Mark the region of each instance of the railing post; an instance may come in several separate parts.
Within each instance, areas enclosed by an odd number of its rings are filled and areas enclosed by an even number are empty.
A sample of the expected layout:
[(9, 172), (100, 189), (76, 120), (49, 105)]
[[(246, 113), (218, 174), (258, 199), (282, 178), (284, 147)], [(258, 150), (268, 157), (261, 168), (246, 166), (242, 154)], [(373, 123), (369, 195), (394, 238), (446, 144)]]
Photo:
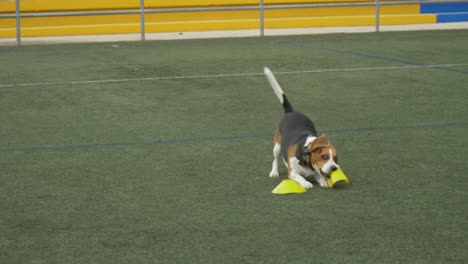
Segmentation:
[(140, 27), (141, 41), (144, 41), (145, 39), (145, 13), (144, 0), (140, 0)]
[(264, 36), (264, 0), (260, 0), (260, 35), (263, 36)]
[(15, 2), (16, 22), (16, 32), (17, 46), (21, 46), (21, 33), (20, 16), (20, 0), (16, 0)]
[(379, 0), (375, 0), (375, 4), (376, 8), (375, 13), (376, 17), (375, 18), (375, 22), (376, 26), (375, 31), (378, 32), (380, 31), (380, 9)]

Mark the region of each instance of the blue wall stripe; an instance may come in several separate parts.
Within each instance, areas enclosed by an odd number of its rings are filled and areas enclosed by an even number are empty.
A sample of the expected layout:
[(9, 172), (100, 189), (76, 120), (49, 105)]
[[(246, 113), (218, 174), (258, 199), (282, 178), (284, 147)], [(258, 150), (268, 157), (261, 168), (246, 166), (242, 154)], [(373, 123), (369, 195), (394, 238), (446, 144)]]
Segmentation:
[(420, 4), (420, 14), (436, 14), (437, 19), (437, 23), (463, 22), (468, 21), (468, 3), (430, 3), (426, 4)]
[(463, 12), (468, 12), (468, 3), (443, 3), (439, 4), (421, 4), (420, 7), (420, 13), (424, 14), (437, 13), (442, 13)]
[(464, 12), (466, 13), (457, 13), (449, 14), (451, 13), (443, 14), (437, 14), (437, 23), (441, 23), (458, 22), (463, 22), (468, 21), (468, 12)]

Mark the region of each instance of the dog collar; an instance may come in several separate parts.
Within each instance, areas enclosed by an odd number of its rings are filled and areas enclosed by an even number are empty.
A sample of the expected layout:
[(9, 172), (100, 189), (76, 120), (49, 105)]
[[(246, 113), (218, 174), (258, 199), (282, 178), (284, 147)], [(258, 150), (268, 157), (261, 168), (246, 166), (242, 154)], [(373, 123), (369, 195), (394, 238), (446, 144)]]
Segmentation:
[(305, 146), (303, 149), (301, 156), (302, 161), (301, 162), (303, 165), (312, 170), (315, 171), (311, 162), (311, 158), (312, 154), (309, 149), (308, 146)]

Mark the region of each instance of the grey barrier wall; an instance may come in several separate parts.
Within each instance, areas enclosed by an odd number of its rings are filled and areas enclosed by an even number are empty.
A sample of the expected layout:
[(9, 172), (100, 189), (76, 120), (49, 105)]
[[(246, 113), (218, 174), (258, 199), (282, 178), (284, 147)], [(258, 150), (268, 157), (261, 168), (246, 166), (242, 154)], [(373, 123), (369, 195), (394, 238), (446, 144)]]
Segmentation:
[(140, 9), (124, 10), (83, 11), (58, 12), (30, 13), (21, 13), (20, 8), (20, 0), (15, 0), (15, 14), (0, 14), (0, 18), (16, 18), (16, 33), (17, 45), (21, 45), (21, 32), (20, 19), (23, 17), (46, 17), (69, 16), (81, 16), (104, 15), (131, 14), (140, 14), (140, 30), (141, 40), (145, 41), (145, 14), (154, 13), (166, 13), (189, 12), (220, 11), (230, 11), (257, 10), (260, 14), (259, 24), (260, 36), (264, 36), (264, 10), (277, 9), (291, 9), (329, 7), (371, 6), (375, 6), (375, 31), (379, 33), (380, 23), (380, 6), (395, 5), (438, 3), (468, 3), (468, 0), (426, 0), (412, 1), (414, 0), (384, 2), (377, 0), (370, 2), (346, 3), (329, 3), (307, 4), (271, 4), (265, 5), (263, 0), (259, 0), (258, 6), (235, 6), (213, 7), (172, 8), (149, 9), (145, 9), (144, 4), (144, 0), (140, 0)]

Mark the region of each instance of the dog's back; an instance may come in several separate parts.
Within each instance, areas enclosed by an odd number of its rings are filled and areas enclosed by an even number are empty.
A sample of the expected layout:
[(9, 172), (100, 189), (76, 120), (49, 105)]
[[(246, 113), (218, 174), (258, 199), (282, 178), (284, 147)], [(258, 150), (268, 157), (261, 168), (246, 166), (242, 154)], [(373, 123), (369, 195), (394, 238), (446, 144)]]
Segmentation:
[(287, 158), (287, 151), (290, 146), (296, 145), (300, 146), (304, 146), (308, 137), (312, 136), (316, 137), (317, 135), (316, 129), (314, 123), (304, 114), (300, 112), (289, 112), (291, 113), (286, 113), (279, 123), (279, 131), (281, 134), (282, 139), (281, 144), (282, 156)]
[(269, 69), (265, 67), (264, 72), (266, 76), (272, 87), (275, 94), (281, 103), (283, 107), (285, 114), (281, 120), (279, 124), (279, 131), (282, 137), (281, 147), (285, 152), (289, 146), (295, 145), (299, 143), (304, 143), (308, 136), (316, 136), (317, 134), (314, 123), (304, 114), (300, 112), (295, 112), (293, 108), (273, 74)]
[(269, 69), (265, 67), (264, 69), (265, 75), (270, 83), (276, 96), (281, 103), (283, 107), (285, 115), (280, 121), (279, 128), (281, 135), (285, 138), (293, 137), (293, 138), (313, 136), (317, 136), (317, 132), (314, 123), (307, 116), (299, 112), (295, 112), (291, 104), (281, 88), (281, 87), (273, 74)]

